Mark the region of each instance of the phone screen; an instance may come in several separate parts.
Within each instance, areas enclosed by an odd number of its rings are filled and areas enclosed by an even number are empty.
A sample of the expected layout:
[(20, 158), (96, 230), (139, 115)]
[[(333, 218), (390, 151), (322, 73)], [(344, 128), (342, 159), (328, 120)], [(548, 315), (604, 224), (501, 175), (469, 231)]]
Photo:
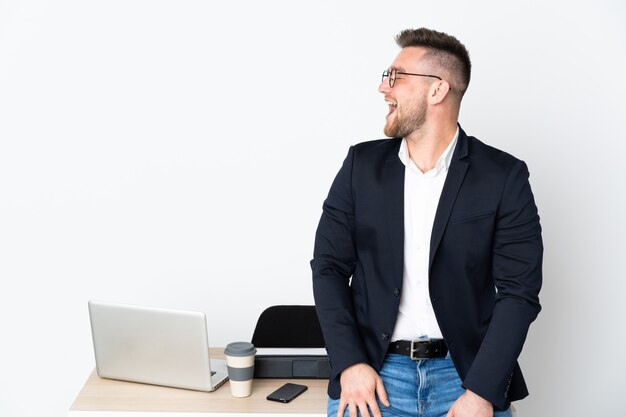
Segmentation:
[(291, 383), (286, 383), (281, 387), (267, 396), (267, 399), (273, 401), (277, 401), (285, 403), (289, 402), (308, 389), (308, 387), (304, 385), (295, 384)]

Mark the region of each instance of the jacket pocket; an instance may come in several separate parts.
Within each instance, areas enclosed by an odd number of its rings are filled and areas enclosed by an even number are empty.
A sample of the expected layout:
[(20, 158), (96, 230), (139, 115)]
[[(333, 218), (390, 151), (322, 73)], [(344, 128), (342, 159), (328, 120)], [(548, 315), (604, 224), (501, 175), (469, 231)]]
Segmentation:
[(484, 218), (493, 216), (496, 213), (492, 210), (489, 211), (476, 213), (464, 215), (462, 215), (452, 220), (452, 223), (469, 222), (477, 220)]

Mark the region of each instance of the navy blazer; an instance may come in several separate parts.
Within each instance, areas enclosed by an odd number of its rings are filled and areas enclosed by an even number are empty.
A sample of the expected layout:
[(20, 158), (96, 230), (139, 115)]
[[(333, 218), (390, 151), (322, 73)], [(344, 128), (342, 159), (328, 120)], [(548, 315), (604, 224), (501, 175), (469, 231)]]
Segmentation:
[[(429, 291), (436, 318), (464, 387), (487, 399), (498, 409), (506, 409), (511, 402), (525, 397), (528, 393), (517, 359), (521, 351), (529, 326), (541, 309), (538, 296), (542, 279), (541, 269), (543, 249), (538, 213), (528, 180), (529, 174), (525, 163), (468, 135), (461, 128), (436, 212), (430, 241)], [(404, 202), (404, 165), (397, 156), (402, 138), (365, 142), (351, 147), (325, 201), (315, 240), (314, 258), (311, 262), (315, 303), (331, 364), (328, 396), (337, 399), (340, 395), (339, 373), (355, 363), (366, 362), (378, 371), (382, 366), (396, 322), (403, 282)]]

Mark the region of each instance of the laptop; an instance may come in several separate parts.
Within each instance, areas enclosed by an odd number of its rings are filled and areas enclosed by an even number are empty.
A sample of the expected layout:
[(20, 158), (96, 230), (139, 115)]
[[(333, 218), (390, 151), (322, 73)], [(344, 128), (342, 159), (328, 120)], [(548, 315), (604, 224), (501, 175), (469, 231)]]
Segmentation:
[(227, 381), (226, 362), (222, 360), (210, 359), (205, 313), (132, 305), (94, 301), (88, 301), (97, 372), (100, 377), (142, 383), (210, 392), (215, 390)]

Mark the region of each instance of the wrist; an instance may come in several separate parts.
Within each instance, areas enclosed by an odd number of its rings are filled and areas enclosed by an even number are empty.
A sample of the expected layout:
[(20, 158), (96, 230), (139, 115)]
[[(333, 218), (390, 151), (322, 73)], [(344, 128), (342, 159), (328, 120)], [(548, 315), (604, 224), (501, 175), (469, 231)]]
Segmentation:
[(466, 392), (471, 399), (477, 403), (479, 403), (485, 406), (493, 407), (492, 403), (479, 395), (468, 389), (467, 388)]

